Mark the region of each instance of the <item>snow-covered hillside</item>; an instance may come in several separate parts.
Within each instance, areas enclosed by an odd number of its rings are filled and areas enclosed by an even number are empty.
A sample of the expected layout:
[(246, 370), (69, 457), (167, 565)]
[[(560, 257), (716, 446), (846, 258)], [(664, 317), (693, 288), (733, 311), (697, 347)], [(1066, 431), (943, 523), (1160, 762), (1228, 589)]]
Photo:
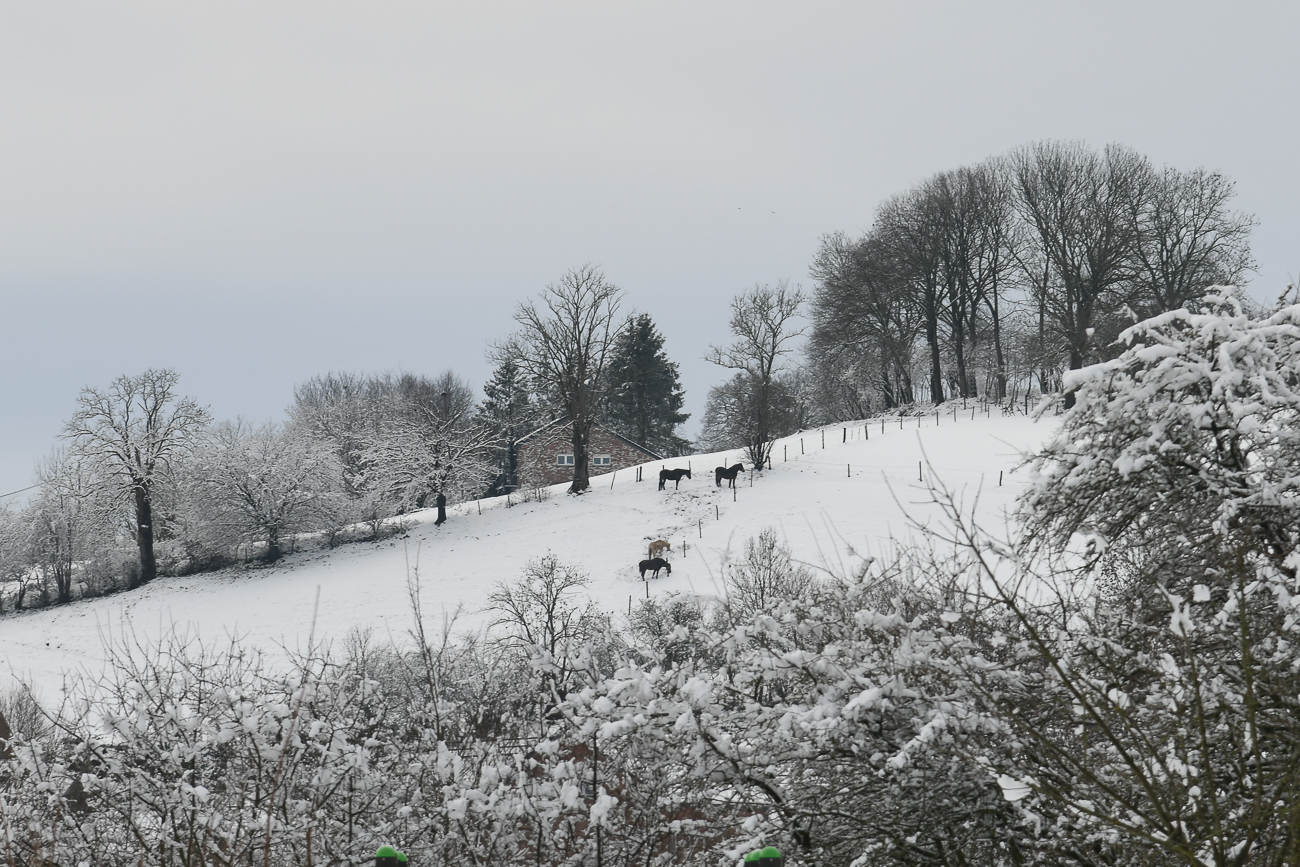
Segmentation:
[(481, 609), (494, 584), (516, 580), (527, 561), (550, 552), (588, 572), (591, 598), (607, 610), (626, 613), (630, 601), (648, 592), (636, 571), (650, 540), (670, 540), (673, 574), (648, 582), (649, 593), (717, 592), (721, 564), (762, 528), (772, 526), (800, 560), (836, 570), (860, 553), (878, 553), (909, 530), (905, 511), (920, 520), (935, 516), (917, 466), (927, 461), (934, 475), (972, 504), (977, 494), (980, 521), (997, 527), (1025, 481), (1011, 472), (1023, 451), (1039, 446), (1055, 425), (1024, 417), (949, 409), (943, 415), (871, 422), (867, 439), (862, 424), (825, 429), (809, 432), (777, 442), (771, 472), (739, 478), (735, 492), (714, 487), (713, 467), (741, 460), (739, 451), (665, 461), (663, 467), (691, 466), (694, 479), (683, 479), (678, 490), (657, 491), (658, 463), (646, 467), (640, 484), (631, 469), (593, 478), (591, 492), (574, 498), (557, 486), (547, 500), (506, 507), (504, 499), (458, 505), (442, 529), (433, 526), (431, 512), (412, 515), (407, 537), (288, 556), (274, 566), (158, 580), (138, 591), (0, 618), (0, 679), (18, 676), (33, 682), (48, 700), (58, 694), (63, 671), (80, 666), (95, 670), (102, 658), (102, 635), (128, 629), (149, 638), (173, 627), (216, 644), (232, 633), (266, 649), (306, 646), (318, 587), (317, 639), (340, 639), (353, 627), (372, 627), (379, 637), (405, 638), (411, 622), (406, 586), (408, 565), (418, 566), (426, 617), (461, 609), (457, 629), (480, 629), (491, 618)]

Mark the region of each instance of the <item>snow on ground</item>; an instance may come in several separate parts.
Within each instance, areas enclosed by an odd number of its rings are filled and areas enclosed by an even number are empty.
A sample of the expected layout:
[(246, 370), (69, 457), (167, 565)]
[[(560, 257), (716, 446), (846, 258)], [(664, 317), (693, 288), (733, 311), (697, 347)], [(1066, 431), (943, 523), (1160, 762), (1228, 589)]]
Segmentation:
[[(405, 640), (412, 621), (406, 590), (408, 567), (418, 564), (426, 622), (436, 630), (443, 613), (461, 609), (456, 629), (480, 629), (492, 619), (482, 606), (495, 584), (517, 580), (526, 562), (550, 552), (588, 572), (590, 597), (608, 611), (625, 612), (634, 599), (675, 591), (715, 594), (722, 564), (764, 527), (773, 527), (801, 561), (839, 571), (857, 554), (880, 553), (896, 538), (910, 535), (908, 516), (922, 521), (938, 517), (925, 485), (917, 481), (919, 463), (972, 506), (978, 494), (977, 518), (989, 529), (999, 530), (1025, 479), (1012, 471), (1023, 453), (1043, 443), (1056, 424), (1014, 416), (948, 409), (942, 416), (870, 421), (866, 439), (862, 423), (834, 427), (808, 432), (776, 442), (771, 472), (738, 478), (736, 491), (714, 487), (713, 467), (742, 460), (739, 450), (646, 464), (642, 483), (627, 469), (593, 478), (590, 492), (577, 498), (555, 487), (549, 499), (507, 507), (504, 498), (456, 506), (440, 530), (429, 511), (411, 516), (407, 536), (291, 555), (271, 567), (233, 569), (203, 575), (158, 579), (139, 591), (0, 617), (0, 688), (13, 676), (32, 682), (46, 701), (57, 698), (65, 671), (81, 667), (93, 673), (103, 664), (103, 635), (127, 630), (151, 639), (172, 628), (216, 645), (234, 634), (263, 649), (306, 647), (318, 589), (315, 638), (340, 641), (352, 627), (371, 627), (376, 636)], [(670, 540), (673, 574), (643, 584), (636, 571), (650, 540)], [(689, 465), (694, 477), (658, 492), (657, 470)]]

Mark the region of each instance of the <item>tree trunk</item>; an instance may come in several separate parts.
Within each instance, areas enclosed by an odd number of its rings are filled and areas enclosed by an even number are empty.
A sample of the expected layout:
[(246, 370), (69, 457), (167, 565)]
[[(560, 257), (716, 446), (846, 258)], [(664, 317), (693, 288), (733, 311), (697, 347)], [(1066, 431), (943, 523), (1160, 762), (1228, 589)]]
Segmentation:
[(993, 328), (994, 334), (994, 341), (997, 389), (997, 400), (1005, 400), (1007, 393), (1007, 381), (1005, 357), (1002, 344), (1000, 322), (995, 312)]
[(580, 494), (589, 487), (589, 473), (587, 447), (590, 422), (581, 422), (574, 420), (571, 425), (572, 435), (571, 441), (574, 455), (574, 476), (568, 493)]
[(507, 446), (506, 465), (504, 483), (507, 491), (513, 490), (518, 487), (518, 454), (516, 441), (512, 434)]
[(930, 384), (932, 400), (935, 404), (943, 403), (944, 398), (943, 391), (940, 347), (938, 337), (937, 316), (927, 311), (926, 333), (927, 341), (930, 351)]
[(648, 447), (650, 436), (650, 414), (647, 397), (644, 389), (638, 386), (637, 393), (638, 429), (638, 444)]
[(13, 758), (13, 752), (9, 742), (12, 738), (12, 732), (10, 727), (2, 713), (0, 713), (0, 760), (7, 760)]
[(766, 462), (767, 444), (770, 438), (771, 426), (771, 383), (770, 374), (759, 381), (759, 395), (755, 417), (756, 424), (754, 433), (748, 444), (748, 454), (751, 462), (755, 468), (761, 468)]
[(280, 544), (278, 533), (272, 532), (268, 534), (267, 544), (267, 548), (264, 560), (268, 563), (276, 562), (283, 554)]
[(960, 397), (965, 398), (971, 396), (968, 392), (968, 378), (966, 373), (965, 350), (964, 344), (965, 336), (962, 317), (954, 315), (953, 330), (953, 338), (958, 381), (960, 385)]
[[(1046, 357), (1046, 285), (1047, 276), (1045, 272), (1043, 287), (1038, 299), (1038, 343), (1040, 394), (1045, 395), (1048, 391)], [(1032, 382), (1027, 387), (1027, 391), (1032, 386)]]
[[(1083, 365), (1083, 354), (1073, 341), (1070, 350), (1070, 370), (1076, 370), (1081, 369)], [(1075, 405), (1075, 396), (1073, 390), (1066, 392), (1064, 400), (1064, 408), (1069, 409)]]
[(140, 568), (139, 574), (130, 589), (134, 589), (153, 580), (156, 576), (157, 570), (154, 552), (154, 533), (152, 525), (152, 511), (149, 487), (147, 482), (137, 480), (134, 491), (137, 526), (137, 540)]
[(59, 565), (55, 572), (56, 594), (56, 599), (59, 604), (69, 604), (71, 600), (71, 589), (74, 564), (70, 555), (65, 562), (61, 557)]

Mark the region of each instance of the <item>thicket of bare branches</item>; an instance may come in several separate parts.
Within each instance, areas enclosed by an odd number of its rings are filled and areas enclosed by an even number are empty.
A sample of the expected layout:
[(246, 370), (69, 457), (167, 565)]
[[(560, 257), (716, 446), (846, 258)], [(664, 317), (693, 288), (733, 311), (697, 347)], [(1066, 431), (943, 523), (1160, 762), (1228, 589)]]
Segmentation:
[(712, 448), (744, 447), (753, 466), (760, 469), (766, 464), (773, 440), (793, 432), (801, 419), (794, 380), (787, 376), (786, 359), (793, 351), (792, 344), (804, 331), (795, 325), (805, 300), (802, 291), (781, 283), (775, 286), (758, 286), (733, 298), (730, 327), (735, 339), (728, 345), (711, 347), (705, 359), (719, 366), (736, 372), (730, 381), (711, 390), (706, 406), (703, 439)]
[(629, 325), (619, 314), (623, 301), (623, 291), (608, 281), (597, 267), (589, 264), (567, 271), (558, 281), (547, 286), (536, 301), (520, 303), (514, 317), (521, 330), (494, 349), (499, 360), (509, 359), (523, 370), (535, 389), (549, 397), (571, 423), (574, 472), (570, 493), (582, 493), (589, 485), (589, 440), (591, 427), (598, 418), (611, 383), (607, 373), (616, 351), (618, 336)]
[(859, 240), (838, 233), (825, 238), (814, 262), (813, 329), (807, 352), (819, 380), (818, 414), (823, 422), (867, 414), (875, 401), (886, 410), (922, 397), (934, 402), (980, 395), (1006, 400), (1009, 389), (1056, 390), (1063, 372), (1114, 355), (1113, 340), (1130, 322), (1174, 309), (1194, 309), (1209, 287), (1238, 283), (1253, 267), (1249, 249), (1250, 217), (1231, 210), (1233, 184), (1217, 172), (1154, 167), (1146, 157), (1118, 144), (1097, 151), (1076, 142), (1034, 143), (980, 164), (939, 174), (882, 204), (869, 231)]

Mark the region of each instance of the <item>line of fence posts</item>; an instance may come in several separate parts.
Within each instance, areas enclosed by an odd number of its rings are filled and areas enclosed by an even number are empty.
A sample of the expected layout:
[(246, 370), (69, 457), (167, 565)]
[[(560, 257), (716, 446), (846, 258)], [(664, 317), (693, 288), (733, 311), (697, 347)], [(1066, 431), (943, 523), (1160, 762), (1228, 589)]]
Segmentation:
[[(918, 460), (918, 482), (924, 482), (923, 462)], [(870, 441), (869, 424), (863, 423), (863, 439)], [(636, 482), (643, 481), (643, 467), (639, 466), (636, 469)], [(991, 402), (984, 398), (983, 403), (987, 415), (991, 415)], [(755, 467), (751, 467), (749, 475), (749, 487), (753, 487)], [(788, 444), (783, 444), (783, 462), (788, 462)], [(703, 535), (702, 519), (699, 519), (697, 530), (700, 539)], [(846, 477), (852, 478), (851, 463), (846, 463)], [(842, 443), (847, 443), (847, 425), (842, 430)], [(1025, 413), (1028, 414), (1029, 395), (1027, 390), (1025, 397)], [(973, 422), (977, 414), (978, 402), (971, 409)], [(771, 453), (767, 457), (768, 470), (771, 470), (773, 465)], [(720, 520), (720, 509), (715, 503), (715, 520)], [(800, 454), (805, 454), (804, 440), (800, 437)], [(953, 406), (954, 423), (958, 420), (958, 407)], [(881, 418), (881, 434), (885, 432), (886, 420)], [(999, 488), (1003, 485), (1003, 471), (999, 471)], [(940, 421), (940, 410), (936, 408), (936, 427)], [(904, 419), (900, 414), (899, 419), (900, 431), (904, 425)], [(733, 484), (733, 502), (737, 502), (737, 493)], [(821, 432), (823, 449), (825, 438), (825, 428)], [(611, 478), (611, 491), (614, 485), (615, 470)], [(922, 419), (918, 415), (918, 428), (922, 427)], [(481, 513), (481, 501), (477, 501), (479, 515)], [(686, 543), (683, 539), (683, 552), (686, 548)], [(629, 613), (630, 611), (631, 597), (629, 597)], [(688, 471), (692, 468), (688, 461)], [(648, 581), (646, 587), (648, 599)], [(509, 502), (509, 492), (506, 500)]]

